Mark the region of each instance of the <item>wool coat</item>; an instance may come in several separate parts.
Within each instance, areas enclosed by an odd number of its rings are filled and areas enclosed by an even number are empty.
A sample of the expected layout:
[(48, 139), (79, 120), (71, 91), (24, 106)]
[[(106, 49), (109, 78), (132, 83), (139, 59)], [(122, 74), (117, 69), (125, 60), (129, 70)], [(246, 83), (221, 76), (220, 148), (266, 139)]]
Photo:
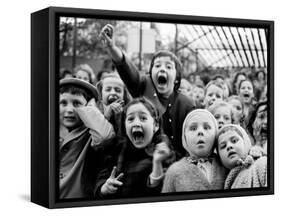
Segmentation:
[(209, 182), (206, 177), (197, 165), (197, 164), (193, 162), (187, 157), (185, 157), (171, 165), (168, 169), (165, 176), (162, 192), (165, 193), (175, 192), (192, 191), (212, 190), (216, 190), (223, 189), (224, 185), (224, 181), (226, 177), (226, 170), (219, 161), (216, 155), (210, 159), (211, 166), (210, 171), (211, 175), (210, 176), (211, 178)]
[[(261, 157), (255, 161), (253, 159), (249, 160), (247, 160), (251, 162), (246, 165), (239, 166), (232, 169), (229, 173), (226, 179), (225, 184), (225, 189), (249, 188), (266, 187), (267, 187), (267, 157), (265, 156)], [(250, 157), (252, 156), (247, 156)]]
[[(149, 183), (149, 176), (152, 171), (152, 156), (148, 155), (144, 149), (138, 149), (134, 147), (132, 143), (126, 138), (121, 138), (117, 136), (112, 139), (107, 141), (100, 146), (104, 149), (99, 151), (103, 153), (104, 157), (103, 168), (99, 173), (97, 177), (94, 193), (95, 198), (117, 198), (134, 197), (138, 197), (154, 195), (160, 194), (161, 190), (161, 186), (151, 187)], [(118, 190), (115, 194), (104, 196), (101, 193), (101, 188), (102, 186), (110, 176), (114, 166), (118, 167), (117, 168), (117, 175), (123, 173), (124, 175), (120, 181), (124, 184), (118, 189)]]

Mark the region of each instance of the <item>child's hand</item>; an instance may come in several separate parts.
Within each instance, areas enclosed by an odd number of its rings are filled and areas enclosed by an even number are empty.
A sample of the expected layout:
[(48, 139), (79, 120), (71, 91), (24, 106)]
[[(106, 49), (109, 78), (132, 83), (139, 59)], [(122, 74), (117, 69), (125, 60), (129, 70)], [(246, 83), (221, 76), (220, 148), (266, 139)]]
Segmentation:
[(123, 111), (124, 101), (120, 99), (117, 100), (109, 105), (106, 109), (104, 113), (104, 114), (108, 120), (109, 119), (110, 119), (112, 115), (113, 114), (117, 114), (122, 112)]
[(249, 152), (249, 156), (250, 155), (254, 158), (256, 159), (257, 158), (261, 157), (263, 154), (263, 149), (259, 146), (256, 145), (252, 147), (251, 148)]
[(154, 162), (161, 162), (168, 158), (170, 155), (171, 151), (167, 144), (168, 143), (162, 142), (160, 143), (158, 143), (155, 148), (153, 155), (153, 158)]
[(122, 173), (115, 177), (117, 173), (116, 172), (116, 166), (114, 166), (110, 176), (102, 186), (101, 189), (101, 194), (103, 195), (107, 195), (116, 193), (119, 187), (123, 185), (123, 184), (120, 180), (123, 176), (124, 174)]
[(113, 42), (113, 37), (114, 29), (112, 25), (108, 24), (104, 26), (101, 31), (99, 37), (105, 46), (110, 47), (112, 47), (114, 45)]

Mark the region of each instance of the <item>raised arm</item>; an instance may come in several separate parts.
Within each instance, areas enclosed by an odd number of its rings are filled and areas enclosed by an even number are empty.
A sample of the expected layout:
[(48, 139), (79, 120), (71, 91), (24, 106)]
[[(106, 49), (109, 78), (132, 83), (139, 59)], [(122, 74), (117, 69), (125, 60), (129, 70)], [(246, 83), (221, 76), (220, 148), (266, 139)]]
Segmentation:
[(100, 38), (107, 49), (109, 54), (114, 62), (116, 66), (118, 72), (121, 78), (125, 84), (129, 91), (132, 96), (135, 97), (141, 96), (141, 88), (145, 81), (144, 80), (140, 75), (136, 67), (135, 66), (121, 49), (117, 47), (115, 43), (113, 38), (114, 34), (114, 27), (108, 24), (104, 26), (100, 34)]

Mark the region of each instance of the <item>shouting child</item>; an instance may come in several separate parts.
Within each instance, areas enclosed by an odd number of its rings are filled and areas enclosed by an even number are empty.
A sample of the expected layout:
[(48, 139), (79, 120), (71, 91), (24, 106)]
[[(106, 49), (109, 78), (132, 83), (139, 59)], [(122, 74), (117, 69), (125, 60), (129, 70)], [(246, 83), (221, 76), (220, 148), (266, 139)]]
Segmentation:
[[(159, 194), (161, 190), (161, 182), (164, 176), (163, 163), (170, 155), (170, 149), (167, 143), (163, 142), (159, 139), (159, 135), (161, 135), (161, 126), (158, 111), (149, 100), (142, 98), (138, 98), (132, 100), (124, 109), (122, 127), (124, 135), (121, 137), (117, 136), (111, 140), (107, 142), (110, 147), (105, 152), (104, 169), (102, 169), (98, 176), (95, 191), (95, 196), (98, 197), (110, 198), (115, 197), (138, 197)], [(103, 144), (100, 146), (106, 146), (107, 144)]]
[(182, 128), (182, 124), (185, 117), (191, 110), (195, 108), (195, 104), (193, 100), (182, 94), (177, 92), (180, 85), (182, 71), (180, 62), (174, 54), (168, 51), (160, 51), (154, 54), (151, 62), (149, 72), (147, 75), (141, 76), (136, 68), (125, 54), (114, 44), (113, 38), (113, 27), (110, 25), (106, 25), (102, 30), (100, 36), (102, 40), (107, 46), (109, 53), (114, 61), (119, 74), (126, 85), (133, 98), (137, 97), (144, 96), (153, 102), (153, 103), (157, 108), (163, 121), (163, 125), (164, 133), (166, 133), (170, 139), (178, 159), (184, 156), (186, 153), (181, 143)]

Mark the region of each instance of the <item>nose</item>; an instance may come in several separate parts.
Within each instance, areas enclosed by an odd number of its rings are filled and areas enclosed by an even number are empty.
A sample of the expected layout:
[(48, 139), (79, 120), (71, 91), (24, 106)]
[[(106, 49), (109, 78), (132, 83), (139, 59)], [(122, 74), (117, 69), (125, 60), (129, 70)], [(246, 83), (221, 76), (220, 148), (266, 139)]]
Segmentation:
[(74, 107), (70, 104), (66, 106), (65, 109), (66, 112), (74, 112)]
[(204, 135), (203, 131), (203, 127), (199, 127), (198, 130), (198, 136), (203, 136)]
[(141, 126), (141, 123), (139, 118), (135, 118), (133, 124), (135, 126)]
[(234, 148), (232, 146), (229, 142), (227, 145), (227, 151), (229, 151)]

